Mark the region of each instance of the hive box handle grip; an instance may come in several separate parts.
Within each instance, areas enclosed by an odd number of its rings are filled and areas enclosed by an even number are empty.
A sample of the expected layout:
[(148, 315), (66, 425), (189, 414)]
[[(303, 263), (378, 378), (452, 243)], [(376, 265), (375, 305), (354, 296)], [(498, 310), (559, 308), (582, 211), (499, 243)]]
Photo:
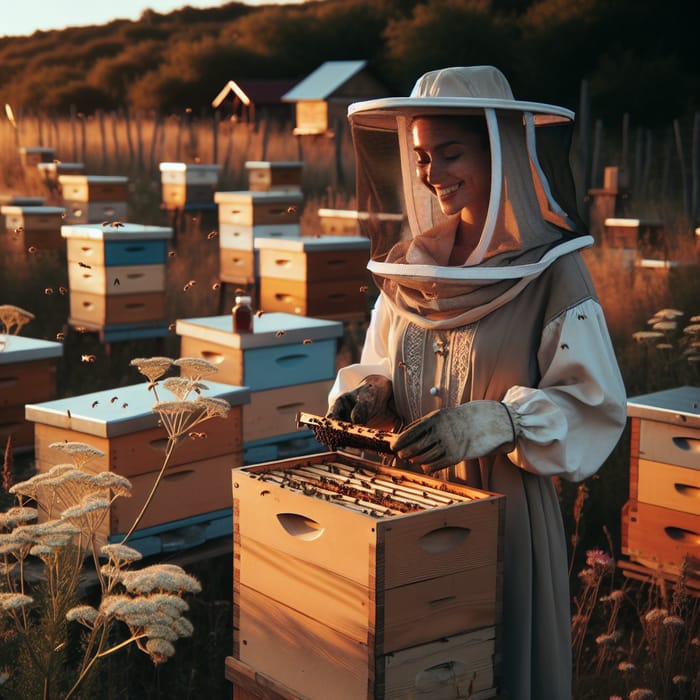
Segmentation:
[(277, 518), (280, 524), (287, 533), (300, 540), (311, 541), (315, 540), (322, 536), (325, 530), (318, 522), (307, 516), (297, 513), (292, 513), (286, 512), (277, 514)]
[(684, 451), (689, 451), (693, 452), (700, 453), (700, 440), (696, 438), (690, 437), (679, 436), (673, 438), (673, 442), (675, 446)]
[(675, 541), (696, 546), (700, 545), (700, 533), (685, 529), (671, 526), (664, 528), (666, 535), (671, 539)]
[(676, 492), (683, 496), (687, 496), (693, 498), (700, 499), (700, 488), (692, 485), (680, 483), (675, 483), (674, 488)]
[(470, 532), (470, 528), (461, 527), (448, 526), (431, 530), (420, 538), (419, 543), (421, 550), (429, 554), (443, 554), (462, 546)]

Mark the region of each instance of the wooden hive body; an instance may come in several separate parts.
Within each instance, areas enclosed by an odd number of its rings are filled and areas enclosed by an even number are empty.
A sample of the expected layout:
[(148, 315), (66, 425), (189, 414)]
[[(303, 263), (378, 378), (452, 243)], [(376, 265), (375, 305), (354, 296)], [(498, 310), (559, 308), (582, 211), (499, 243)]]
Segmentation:
[(651, 570), (680, 575), (686, 557), (688, 566), (686, 574), (695, 581), (694, 587), (700, 591), (700, 449), (700, 388), (686, 386), (632, 398), (628, 402), (628, 414), (631, 420), (630, 473), (630, 498), (622, 513), (622, 551), (633, 561)]
[[(233, 473), (234, 523), (234, 659), (293, 690), (300, 698), (321, 699), (332, 686), (334, 699), (413, 697), (420, 687), (434, 689), (421, 697), (436, 697), (438, 669), (451, 668), (454, 677), (449, 698), (463, 697), (469, 687), (484, 698), (495, 694), (496, 634), (500, 619), (501, 540), (504, 497), (393, 469), (339, 451), (237, 469)], [(397, 501), (411, 504), (407, 513), (394, 509)]]
[[(104, 452), (106, 456), (93, 458), (86, 467), (91, 472), (112, 471), (129, 479), (132, 484), (132, 497), (115, 499), (101, 533), (106, 540), (116, 539), (128, 529), (144, 503), (164, 460), (167, 444), (167, 433), (158, 423), (158, 414), (152, 410), (155, 399), (146, 382), (27, 406), (26, 419), (34, 423), (36, 466), (38, 472), (45, 472), (57, 463), (67, 461), (60, 451), (50, 447), (52, 443), (71, 441), (86, 443)], [(233, 508), (228, 487), (231, 468), (242, 465), (241, 405), (249, 400), (249, 389), (209, 381), (203, 395), (224, 398), (232, 405), (227, 418), (212, 418), (203, 423), (174, 450), (163, 481), (139, 528), (169, 524), (172, 529), (183, 519)], [(169, 393), (164, 390), (160, 400), (167, 400)]]
[(295, 416), (300, 410), (323, 414), (327, 407), (327, 396), (335, 376), (337, 339), (344, 333), (340, 322), (308, 318), (282, 313), (265, 313), (254, 318), (254, 332), (245, 334), (233, 333), (231, 315), (177, 320), (176, 333), (181, 336), (181, 355), (209, 360), (218, 367), (217, 377), (227, 383), (247, 386), (251, 391), (250, 403), (243, 408), (244, 463), (258, 462), (318, 450), (320, 446), (310, 433), (296, 431)]
[(51, 400), (55, 398), (57, 365), (63, 353), (63, 347), (61, 343), (19, 336), (4, 337), (4, 347), (0, 354), (0, 439), (4, 445), (10, 435), (13, 447), (28, 447), (34, 444), (33, 423), (25, 421), (25, 407), (27, 403)]

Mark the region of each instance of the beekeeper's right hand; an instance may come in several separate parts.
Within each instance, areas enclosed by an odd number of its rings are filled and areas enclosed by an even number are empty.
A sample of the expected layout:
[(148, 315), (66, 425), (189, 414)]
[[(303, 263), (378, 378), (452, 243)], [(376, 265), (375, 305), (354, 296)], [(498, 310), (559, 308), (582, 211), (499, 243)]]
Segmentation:
[(381, 375), (369, 375), (355, 388), (338, 396), (328, 412), (327, 417), (356, 424), (367, 425), (374, 423), (393, 423), (395, 416), (392, 405), (393, 392), (391, 380)]

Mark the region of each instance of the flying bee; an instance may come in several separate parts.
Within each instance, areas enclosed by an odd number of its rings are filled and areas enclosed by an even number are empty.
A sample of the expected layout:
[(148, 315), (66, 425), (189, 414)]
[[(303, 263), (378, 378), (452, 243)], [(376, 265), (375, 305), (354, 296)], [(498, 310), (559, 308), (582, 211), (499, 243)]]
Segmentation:
[(88, 363), (94, 363), (96, 360), (96, 356), (93, 354), (83, 354), (81, 357), (81, 362)]
[(207, 238), (209, 240), (216, 238), (218, 235), (218, 231), (213, 230), (208, 233)]
[(78, 265), (81, 267), (88, 269), (92, 269), (90, 265), (79, 260)]
[(65, 295), (68, 291), (67, 287), (61, 286), (58, 289), (58, 290), (61, 295)]
[(287, 333), (283, 330), (279, 330), (275, 332), (275, 334), (277, 337), (281, 337), (285, 335)]
[(65, 335), (63, 332), (59, 332), (57, 333), (56, 334), (56, 340), (63, 340), (65, 339)]
[(118, 400), (118, 398), (117, 396), (113, 396), (110, 400), (111, 405), (112, 404), (116, 401)]
[(96, 400), (92, 402), (91, 407), (94, 408), (100, 403), (98, 402), (100, 401)]
[(37, 249), (38, 250), (36, 246), (29, 246), (27, 250), (30, 254), (37, 252)]
[(53, 288), (49, 287), (48, 287), (44, 289), (44, 294), (48, 296), (48, 295), (52, 295), (54, 292)]

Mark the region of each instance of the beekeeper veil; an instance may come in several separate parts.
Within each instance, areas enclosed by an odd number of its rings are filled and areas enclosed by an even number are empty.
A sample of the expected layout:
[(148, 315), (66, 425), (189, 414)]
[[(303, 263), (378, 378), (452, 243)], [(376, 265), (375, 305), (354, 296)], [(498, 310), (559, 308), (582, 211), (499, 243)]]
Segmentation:
[[(492, 66), (445, 68), (420, 77), (409, 97), (372, 100), (350, 104), (349, 111), (357, 168), (357, 204), (362, 231), (371, 239), (371, 260), (368, 266), (388, 302), (421, 326), (449, 328), (471, 323), (510, 300), (560, 256), (593, 243), (576, 211), (575, 189), (568, 159), (573, 127), (573, 113), (561, 107), (515, 100), (505, 76)], [(435, 196), (419, 179), (411, 133), (413, 118), (447, 115), (483, 120), (488, 134), (491, 162), (491, 180), (488, 210), (481, 234), (463, 265), (449, 265), (448, 260), (460, 215), (443, 215)]]

